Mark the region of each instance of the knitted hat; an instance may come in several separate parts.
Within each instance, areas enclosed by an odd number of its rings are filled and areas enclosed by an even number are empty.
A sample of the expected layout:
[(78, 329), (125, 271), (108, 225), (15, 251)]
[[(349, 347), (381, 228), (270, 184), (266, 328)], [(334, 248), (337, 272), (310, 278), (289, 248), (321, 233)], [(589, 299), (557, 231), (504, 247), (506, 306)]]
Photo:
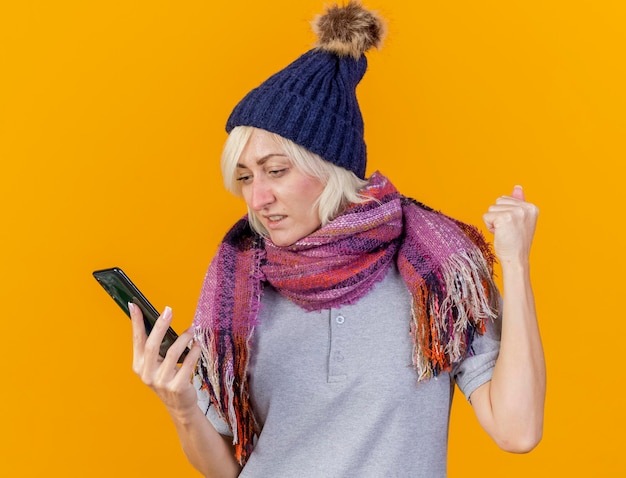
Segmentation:
[(380, 47), (385, 33), (385, 23), (376, 14), (365, 9), (357, 2), (351, 0), (346, 6), (331, 6), (313, 21), (313, 29), (319, 38), (316, 46), (247, 94), (234, 109), (227, 122), (226, 129), (229, 134), (235, 126), (251, 126), (272, 132), (290, 140), (334, 164), (354, 172), (360, 178), (365, 178), (366, 162), (366, 150), (363, 121), (356, 95), (356, 88), (367, 68), (367, 62), (364, 52), (373, 47)]

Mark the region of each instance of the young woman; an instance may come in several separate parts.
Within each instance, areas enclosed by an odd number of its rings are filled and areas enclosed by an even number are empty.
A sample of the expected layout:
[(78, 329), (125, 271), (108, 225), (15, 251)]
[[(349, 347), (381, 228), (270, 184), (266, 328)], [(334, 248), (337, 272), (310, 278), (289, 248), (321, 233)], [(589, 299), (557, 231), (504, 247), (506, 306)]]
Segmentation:
[[(139, 309), (132, 307), (135, 372), (154, 390), (170, 412), (190, 462), (205, 476), (340, 477), (445, 477), (449, 412), (455, 383), (471, 403), (483, 428), (505, 450), (524, 453), (535, 447), (542, 435), (545, 369), (529, 274), (529, 256), (538, 209), (526, 201), (520, 187), (497, 199), (483, 218), (494, 237), (493, 249), (502, 267), (503, 294), (501, 299), (492, 279), (493, 252), (477, 229), (453, 219), (399, 193), (388, 178), (378, 172), (365, 179), (366, 156), (362, 119), (354, 91), (366, 69), (365, 51), (381, 42), (385, 26), (376, 15), (353, 2), (343, 7), (332, 7), (314, 23), (321, 43), (249, 93), (235, 108), (227, 123), (228, 138), (221, 161), (225, 187), (245, 200), (249, 214), (236, 223), (225, 237), (207, 272), (193, 327), (181, 335), (163, 360), (158, 356), (160, 341), (171, 320), (171, 309), (166, 309), (148, 339)], [(192, 338), (195, 343), (181, 367), (175, 363)]]

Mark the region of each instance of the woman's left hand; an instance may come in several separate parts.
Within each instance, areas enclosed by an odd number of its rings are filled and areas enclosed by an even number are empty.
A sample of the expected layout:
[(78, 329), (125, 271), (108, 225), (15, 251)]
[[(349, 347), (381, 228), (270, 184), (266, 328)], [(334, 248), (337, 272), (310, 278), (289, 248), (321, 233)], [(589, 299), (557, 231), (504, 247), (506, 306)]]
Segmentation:
[(502, 449), (519, 453), (530, 451), (538, 444), (542, 436), (546, 382), (545, 362), (530, 279), (529, 257), (538, 215), (538, 208), (533, 204), (526, 202), (521, 186), (515, 186), (511, 195), (499, 197), (484, 216), (485, 225), (494, 235), (494, 249), (501, 266), (503, 290), (502, 303), (502, 329), (500, 350), (493, 372), (492, 379), (479, 387), (472, 393), (471, 403), (482, 426)]
[(511, 195), (498, 198), (493, 206), (489, 207), (488, 212), (484, 214), (483, 218), (488, 230), (494, 234), (494, 247), (496, 255), (501, 264), (517, 261), (527, 262), (535, 230), (539, 209), (533, 204), (525, 201), (525, 197), (521, 186), (515, 186)]

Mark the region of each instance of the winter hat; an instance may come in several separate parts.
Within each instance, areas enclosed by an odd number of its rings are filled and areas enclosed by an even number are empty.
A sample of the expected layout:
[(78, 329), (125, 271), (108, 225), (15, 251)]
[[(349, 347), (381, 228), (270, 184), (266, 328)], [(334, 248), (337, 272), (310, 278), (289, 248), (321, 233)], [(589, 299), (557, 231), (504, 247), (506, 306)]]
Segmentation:
[(247, 94), (233, 110), (227, 122), (226, 130), (229, 134), (235, 126), (251, 126), (272, 132), (290, 140), (336, 165), (352, 171), (360, 178), (365, 178), (366, 162), (366, 150), (363, 121), (356, 95), (356, 88), (367, 68), (367, 59), (363, 53), (373, 47), (380, 47), (386, 31), (384, 21), (375, 13), (367, 10), (355, 1), (350, 1), (346, 6), (330, 6), (325, 13), (316, 17), (311, 26), (319, 39), (316, 46)]

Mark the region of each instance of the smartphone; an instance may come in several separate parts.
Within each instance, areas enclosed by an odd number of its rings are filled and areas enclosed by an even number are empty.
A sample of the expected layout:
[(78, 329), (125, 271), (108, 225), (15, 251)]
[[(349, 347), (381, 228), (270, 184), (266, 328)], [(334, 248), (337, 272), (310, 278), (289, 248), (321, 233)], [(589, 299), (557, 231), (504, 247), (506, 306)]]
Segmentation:
[[(131, 302), (137, 305), (142, 311), (146, 333), (149, 335), (154, 325), (160, 314), (156, 309), (145, 297), (124, 272), (119, 267), (115, 267), (106, 269), (94, 271), (93, 276), (126, 314), (130, 319), (130, 314), (128, 303)], [(160, 355), (164, 358), (168, 349), (178, 337), (177, 333), (169, 326), (160, 347)], [(190, 349), (186, 349), (177, 362), (181, 364)]]

